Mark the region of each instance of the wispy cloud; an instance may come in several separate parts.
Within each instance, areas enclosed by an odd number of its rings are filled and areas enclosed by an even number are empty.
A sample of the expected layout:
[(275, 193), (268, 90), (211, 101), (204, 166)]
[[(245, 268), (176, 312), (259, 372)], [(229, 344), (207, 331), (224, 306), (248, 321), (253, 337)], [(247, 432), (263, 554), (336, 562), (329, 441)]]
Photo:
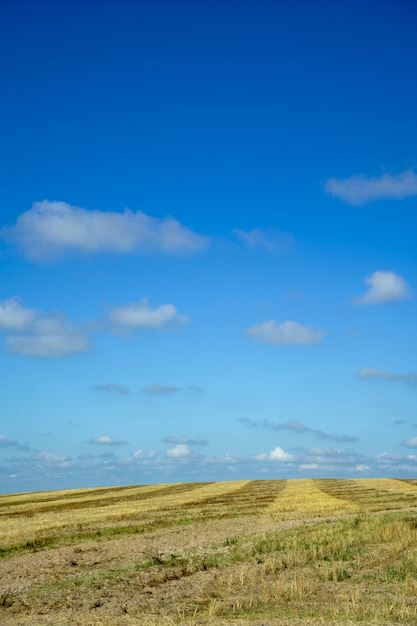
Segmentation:
[(105, 384), (99, 385), (95, 387), (95, 390), (102, 392), (114, 394), (114, 393), (122, 395), (127, 395), (131, 392), (130, 391), (129, 387), (120, 385), (118, 384), (111, 383), (107, 383)]
[(30, 451), (33, 449), (28, 446), (29, 445), (24, 444), (20, 444), (18, 441), (11, 439), (7, 436), (3, 434), (1, 435), (0, 436), (0, 448), (15, 448), (20, 451)]
[(150, 395), (167, 395), (174, 394), (180, 392), (189, 392), (195, 394), (200, 394), (205, 390), (201, 387), (194, 385), (188, 385), (183, 387), (177, 386), (173, 386), (157, 384), (152, 384), (142, 388), (141, 391)]
[(177, 436), (167, 436), (162, 439), (162, 442), (166, 443), (175, 444), (185, 444), (189, 446), (192, 445), (208, 445), (208, 440), (204, 437), (199, 437)]
[(316, 429), (312, 429), (312, 433), (316, 434), (319, 438), (324, 439), (330, 440), (339, 443), (347, 443), (359, 441), (358, 437), (345, 434), (340, 435), (332, 433), (327, 433), (321, 430)]
[[(389, 452), (384, 452), (377, 455), (375, 459), (376, 469), (379, 473), (390, 474), (397, 477), (399, 474), (410, 476), (410, 473), (415, 474), (417, 470), (417, 456), (412, 454), (402, 455)], [(417, 447), (417, 437), (416, 441), (410, 440), (411, 445), (409, 445), (405, 442), (402, 443), (408, 447)]]
[(300, 463), (299, 469), (303, 471), (307, 470), (309, 472), (313, 471), (347, 475), (351, 472), (357, 472), (361, 473), (371, 471), (374, 464), (374, 460), (358, 454), (353, 450), (343, 450), (331, 448), (311, 448), (299, 454), (298, 459)]
[(205, 389), (203, 387), (196, 385), (188, 385), (183, 389), (185, 390), (195, 394), (200, 394), (204, 393)]
[(135, 212), (126, 209), (123, 213), (113, 212), (91, 211), (61, 202), (52, 202), (45, 200), (33, 204), (31, 209), (20, 215), (15, 226), (3, 231), (3, 236), (17, 244), (27, 258), (38, 261), (48, 261), (69, 253), (80, 252), (84, 253), (111, 252), (121, 253), (154, 251), (172, 254), (188, 254), (198, 252), (206, 248), (209, 242), (208, 238), (197, 234), (183, 226), (171, 216), (161, 219), (151, 217), (139, 211)]
[(346, 443), (358, 441), (358, 437), (356, 437), (345, 434), (337, 435), (339, 434), (328, 433), (319, 429), (310, 428), (306, 426), (298, 419), (292, 419), (284, 422), (276, 423), (266, 419), (260, 420), (251, 420), (253, 419), (243, 417), (238, 420), (241, 423), (250, 428), (264, 428), (275, 431), (287, 430), (299, 434), (310, 433), (322, 439), (326, 439), (341, 443), (346, 442)]
[(243, 418), (239, 418), (238, 421), (246, 426), (246, 427), (251, 428), (258, 428), (260, 424), (259, 422), (251, 419), (250, 418), (242, 417)]
[(0, 435), (0, 447), (14, 447), (19, 445), (17, 441), (13, 440), (12, 440), (5, 435)]
[(358, 472), (366, 474), (373, 472), (370, 466), (365, 464), (359, 464), (355, 465), (355, 470)]
[(166, 451), (158, 450), (138, 449), (126, 455), (119, 454), (123, 448), (106, 449), (104, 445), (96, 455), (83, 454), (73, 461), (66, 452), (57, 453), (44, 450), (33, 455), (16, 455), (3, 461), (0, 465), (0, 478), (14, 478), (17, 491), (26, 491), (31, 484), (32, 489), (41, 490), (74, 486), (74, 480), (80, 485), (109, 484), (109, 479), (120, 484), (155, 483), (194, 481), (197, 474), (203, 480), (223, 480), (252, 477), (265, 478), (269, 473), (271, 477), (296, 478), (310, 476), (346, 477), (372, 475), (400, 477), (417, 474), (417, 455), (413, 453), (417, 447), (417, 438), (411, 438), (402, 444), (413, 449), (404, 455), (384, 452), (372, 457), (361, 454), (350, 448), (314, 447), (307, 449), (299, 447), (287, 450), (281, 446), (273, 444), (264, 451), (242, 456), (223, 453), (216, 455), (205, 455), (193, 451), (190, 443), (176, 443)]
[(57, 454), (50, 452), (46, 451), (42, 451), (35, 455), (34, 459), (43, 461), (49, 464), (67, 465), (71, 458), (66, 454)]
[(182, 389), (179, 387), (169, 386), (157, 384), (153, 384), (145, 387), (140, 390), (150, 395), (167, 395), (177, 393)]
[(89, 347), (89, 342), (87, 338), (81, 334), (76, 332), (71, 332), (67, 331), (58, 334), (46, 335), (20, 336), (11, 336), (6, 339), (6, 346), (10, 352), (23, 355), (28, 355), (43, 358), (58, 357), (81, 352), (87, 351)]
[(324, 186), (326, 192), (336, 197), (342, 201), (354, 205), (362, 205), (368, 202), (383, 199), (389, 199), (400, 200), (412, 196), (417, 195), (417, 175), (413, 168), (396, 175), (385, 174), (380, 177), (367, 177), (364, 175), (358, 175), (345, 179), (331, 178), (327, 180)]
[(279, 430), (288, 430), (300, 433), (308, 432), (310, 429), (305, 426), (300, 420), (296, 419), (292, 419), (285, 422), (278, 423), (272, 422), (266, 419), (260, 420), (252, 420), (252, 419), (243, 417), (238, 420), (246, 426), (251, 428), (255, 427), (256, 428), (260, 427), (278, 431)]
[(117, 457), (114, 453), (110, 452), (105, 452), (107, 453), (101, 453), (97, 455), (98, 457), (98, 458), (102, 459), (107, 463), (113, 461), (114, 461), (118, 458)]
[(259, 325), (250, 327), (246, 330), (246, 334), (258, 342), (274, 345), (309, 345), (318, 343), (323, 339), (325, 332), (322, 330), (318, 330), (308, 326), (304, 326), (294, 321), (288, 321), (281, 323), (273, 320), (269, 320)]
[(0, 435), (0, 448), (15, 448), (18, 450), (23, 450), (27, 451), (32, 449), (28, 446), (20, 443), (14, 439), (11, 439), (5, 435)]
[(379, 270), (364, 279), (364, 283), (368, 286), (368, 290), (362, 295), (354, 300), (354, 304), (365, 305), (372, 305), (412, 298), (411, 297), (411, 291), (404, 279), (392, 271), (385, 271)]
[(65, 315), (59, 312), (47, 313), (33, 309), (29, 309), (22, 306), (18, 298), (11, 298), (0, 302), (0, 331), (7, 333), (5, 342), (8, 350), (13, 353), (45, 358), (56, 357), (87, 351), (90, 345), (89, 339), (83, 332), (72, 325)]
[[(293, 431), (298, 433), (302, 433), (308, 431), (308, 429), (300, 420), (296, 419), (292, 419), (287, 421), (276, 425), (279, 429), (283, 429)], [(267, 421), (268, 426), (271, 423)]]
[(92, 444), (98, 445), (117, 446), (122, 445), (128, 443), (125, 441), (119, 440), (111, 438), (112, 437), (105, 435), (103, 435), (98, 437), (89, 439), (89, 443)]
[(136, 459), (143, 461), (149, 461), (158, 457), (159, 453), (159, 451), (154, 449), (155, 450), (146, 451), (148, 450), (137, 449), (139, 450), (134, 451), (132, 456)]
[(171, 304), (165, 304), (157, 306), (153, 308), (150, 306), (148, 298), (143, 298), (141, 301), (123, 306), (116, 307), (109, 313), (109, 321), (113, 324), (120, 330), (149, 329), (156, 330), (181, 326), (191, 323), (189, 317), (178, 313), (175, 306)]
[(411, 372), (404, 374), (395, 374), (376, 368), (361, 368), (356, 375), (363, 380), (383, 380), (391, 382), (403, 382), (409, 385), (417, 385), (417, 372)]
[(292, 248), (294, 238), (292, 234), (284, 232), (277, 228), (258, 229), (260, 228), (247, 231), (236, 229), (232, 230), (233, 234), (246, 244), (250, 248), (254, 249), (257, 248), (264, 249), (269, 252), (275, 254), (287, 252)]

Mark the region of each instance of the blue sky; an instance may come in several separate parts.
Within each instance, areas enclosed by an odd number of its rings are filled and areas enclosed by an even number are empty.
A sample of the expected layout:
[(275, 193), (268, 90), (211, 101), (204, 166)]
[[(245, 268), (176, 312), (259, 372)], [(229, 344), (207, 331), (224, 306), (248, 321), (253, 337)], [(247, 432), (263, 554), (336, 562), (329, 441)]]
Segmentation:
[(16, 1), (1, 3), (0, 42), (3, 64), (1, 80), (0, 281), (0, 468), (1, 492), (161, 482), (258, 478), (417, 476), (417, 334), (416, 330), (417, 76), (416, 4), (407, 0), (370, 2), (291, 1), (34, 1)]

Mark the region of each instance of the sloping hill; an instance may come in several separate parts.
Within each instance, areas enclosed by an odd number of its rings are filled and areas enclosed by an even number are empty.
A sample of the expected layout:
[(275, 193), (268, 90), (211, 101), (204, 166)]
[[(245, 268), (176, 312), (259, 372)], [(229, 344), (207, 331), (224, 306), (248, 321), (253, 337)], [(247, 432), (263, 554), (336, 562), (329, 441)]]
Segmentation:
[(248, 625), (355, 624), (417, 624), (417, 482), (386, 479), (324, 480), (281, 480), (192, 483), (18, 494), (0, 497), (0, 621), (5, 626), (56, 624), (151, 625), (244, 624)]

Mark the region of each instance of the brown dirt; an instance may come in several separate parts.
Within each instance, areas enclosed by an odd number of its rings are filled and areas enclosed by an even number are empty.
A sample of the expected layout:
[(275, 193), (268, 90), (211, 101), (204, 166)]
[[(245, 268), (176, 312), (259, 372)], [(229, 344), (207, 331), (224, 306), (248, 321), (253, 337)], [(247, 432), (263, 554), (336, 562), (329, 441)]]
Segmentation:
[[(312, 520), (273, 522), (270, 517), (253, 516), (248, 518), (226, 519), (159, 530), (154, 532), (109, 540), (91, 541), (74, 546), (61, 547), (17, 555), (0, 561), (0, 623), (6, 626), (40, 626), (46, 624), (144, 624), (173, 624), (169, 616), (180, 616), (184, 608), (189, 615), (199, 603), (207, 600), (219, 574), (217, 567), (193, 568), (189, 561), (181, 567), (181, 558), (191, 554), (198, 555), (200, 563), (213, 554), (213, 545), (217, 546), (217, 553), (229, 550), (234, 538), (242, 537), (316, 521)], [(160, 561), (178, 558), (178, 567), (165, 569), (160, 567)], [(137, 565), (154, 560), (155, 566), (142, 569)], [(190, 624), (208, 624), (195, 618)], [(211, 623), (221, 624), (219, 620)]]

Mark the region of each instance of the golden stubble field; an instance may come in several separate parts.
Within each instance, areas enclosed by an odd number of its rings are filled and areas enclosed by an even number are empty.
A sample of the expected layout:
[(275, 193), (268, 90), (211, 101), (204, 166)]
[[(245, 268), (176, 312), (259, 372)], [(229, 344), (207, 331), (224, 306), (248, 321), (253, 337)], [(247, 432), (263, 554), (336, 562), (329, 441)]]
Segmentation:
[(0, 624), (5, 626), (54, 624), (171, 626), (224, 625), (278, 626), (363, 624), (370, 625), (417, 624), (417, 481), (386, 479), (339, 480), (317, 479), (188, 483), (34, 493), (0, 496)]

